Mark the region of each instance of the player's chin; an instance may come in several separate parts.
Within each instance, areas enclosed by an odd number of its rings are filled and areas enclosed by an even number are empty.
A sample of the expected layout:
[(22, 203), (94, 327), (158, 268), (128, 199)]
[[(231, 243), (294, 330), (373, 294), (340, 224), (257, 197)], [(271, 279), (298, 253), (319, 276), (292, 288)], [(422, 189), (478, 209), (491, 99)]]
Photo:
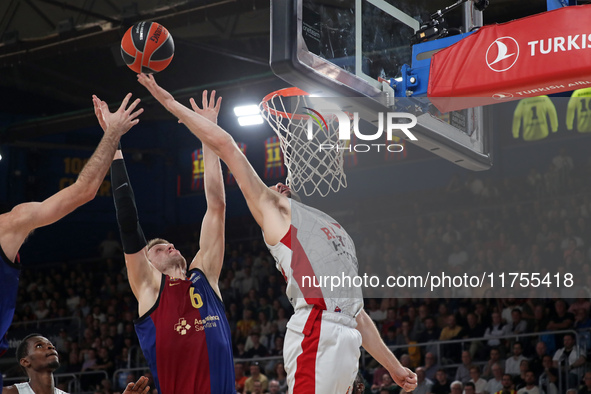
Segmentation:
[(60, 367), (60, 363), (58, 359), (51, 361), (47, 364), (47, 368), (55, 370), (59, 368)]

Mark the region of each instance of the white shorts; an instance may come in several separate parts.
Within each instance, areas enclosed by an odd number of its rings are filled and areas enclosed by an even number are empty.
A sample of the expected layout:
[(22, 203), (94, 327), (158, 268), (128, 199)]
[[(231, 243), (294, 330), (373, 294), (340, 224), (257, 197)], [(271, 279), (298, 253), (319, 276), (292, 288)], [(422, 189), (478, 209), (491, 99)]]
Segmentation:
[(312, 313), (309, 318), (312, 322), (311, 331), (308, 336), (288, 328), (285, 338), (283, 355), (287, 374), (288, 394), (341, 394), (352, 393), (353, 382), (357, 375), (360, 353), (361, 335), (355, 327), (355, 320), (345, 315), (323, 311), (321, 318)]

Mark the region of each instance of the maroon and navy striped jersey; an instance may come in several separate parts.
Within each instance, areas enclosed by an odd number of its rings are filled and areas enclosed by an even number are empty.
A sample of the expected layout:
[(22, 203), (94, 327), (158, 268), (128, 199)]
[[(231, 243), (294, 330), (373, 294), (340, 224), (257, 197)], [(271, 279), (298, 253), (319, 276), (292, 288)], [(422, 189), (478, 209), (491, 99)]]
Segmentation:
[(162, 274), (160, 293), (154, 306), (135, 322), (136, 331), (145, 357), (148, 361), (158, 392), (162, 394), (195, 393), (204, 394), (218, 394), (235, 393), (235, 379), (230, 328), (225, 313), (223, 302), (214, 291), (203, 272), (198, 269), (194, 269), (189, 272), (189, 279), (176, 279)]

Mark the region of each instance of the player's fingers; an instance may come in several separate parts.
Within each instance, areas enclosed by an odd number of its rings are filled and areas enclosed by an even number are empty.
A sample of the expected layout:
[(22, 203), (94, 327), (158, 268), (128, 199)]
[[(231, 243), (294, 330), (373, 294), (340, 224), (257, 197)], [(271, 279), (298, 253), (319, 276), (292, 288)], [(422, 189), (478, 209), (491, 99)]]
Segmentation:
[(215, 106), (215, 101), (216, 91), (212, 89), (209, 102), (209, 106), (210, 108), (214, 108)]
[(129, 116), (130, 119), (133, 119), (140, 115), (142, 112), (143, 114), (144, 109), (142, 108), (139, 109), (130, 115)]
[(204, 90), (202, 94), (202, 104), (204, 109), (208, 107), (208, 97), (207, 99), (208, 91), (206, 90)]
[(214, 108), (214, 110), (218, 111), (219, 113), (219, 109), (222, 101), (222, 97), (219, 97), (217, 100), (216, 104)]
[(197, 102), (193, 99), (195, 98), (190, 98), (190, 103), (192, 108), (196, 113), (200, 109), (196, 103)]
[(141, 101), (141, 100), (142, 99), (138, 98), (124, 111), (127, 113), (128, 113), (132, 112), (135, 108)]
[(125, 390), (123, 391), (129, 391), (133, 390), (133, 389), (135, 385), (134, 383), (128, 383), (128, 385), (127, 385)]
[(120, 111), (124, 111), (128, 104), (131, 97), (132, 97), (132, 93), (128, 93), (123, 100), (119, 108)]

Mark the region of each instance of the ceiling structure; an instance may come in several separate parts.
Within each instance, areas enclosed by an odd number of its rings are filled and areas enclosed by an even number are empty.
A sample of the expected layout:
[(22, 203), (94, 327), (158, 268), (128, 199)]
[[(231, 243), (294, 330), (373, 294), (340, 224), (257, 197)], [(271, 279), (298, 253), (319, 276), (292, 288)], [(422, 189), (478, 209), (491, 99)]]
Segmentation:
[[(110, 103), (117, 102), (129, 91), (145, 96), (146, 92), (137, 83), (134, 73), (124, 65), (119, 52), (119, 43), (124, 32), (137, 21), (154, 20), (165, 26), (171, 33), (175, 42), (175, 58), (167, 70), (158, 75), (159, 82), (175, 93), (175, 97), (193, 95), (203, 88), (215, 87), (234, 91), (247, 90), (251, 93), (255, 86), (262, 88), (261, 93), (271, 91), (266, 86), (275, 86), (281, 83), (272, 73), (268, 65), (270, 0), (142, 0), (121, 2), (116, 0), (1, 0), (0, 8), (0, 143), (22, 143), (45, 134), (58, 133), (94, 124), (90, 96), (95, 94)], [(543, 11), (546, 5), (545, 0), (522, 1), (518, 0), (490, 0), (490, 5), (485, 14), (485, 23), (501, 22)], [(163, 111), (151, 111), (142, 116), (159, 116)]]

